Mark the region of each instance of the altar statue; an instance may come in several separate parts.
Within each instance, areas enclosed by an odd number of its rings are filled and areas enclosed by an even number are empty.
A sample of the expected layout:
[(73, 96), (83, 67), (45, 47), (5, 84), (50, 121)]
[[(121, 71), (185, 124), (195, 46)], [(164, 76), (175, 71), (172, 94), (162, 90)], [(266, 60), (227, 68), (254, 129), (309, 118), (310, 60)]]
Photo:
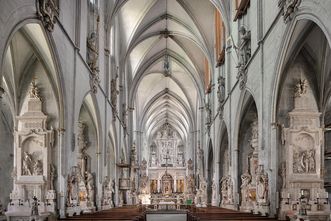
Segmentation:
[(173, 179), (171, 175), (167, 173), (165, 173), (162, 177), (162, 193), (165, 195), (169, 195), (173, 193)]

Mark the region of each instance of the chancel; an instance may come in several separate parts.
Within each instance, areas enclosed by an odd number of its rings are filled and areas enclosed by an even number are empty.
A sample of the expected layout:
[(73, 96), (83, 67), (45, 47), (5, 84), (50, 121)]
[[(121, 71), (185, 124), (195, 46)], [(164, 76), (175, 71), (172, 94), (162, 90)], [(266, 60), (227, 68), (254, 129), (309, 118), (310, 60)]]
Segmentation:
[(203, 221), (212, 220), (295, 220), (330, 221), (331, 185), (331, 0), (58, 0), (0, 0), (0, 221), (67, 220)]

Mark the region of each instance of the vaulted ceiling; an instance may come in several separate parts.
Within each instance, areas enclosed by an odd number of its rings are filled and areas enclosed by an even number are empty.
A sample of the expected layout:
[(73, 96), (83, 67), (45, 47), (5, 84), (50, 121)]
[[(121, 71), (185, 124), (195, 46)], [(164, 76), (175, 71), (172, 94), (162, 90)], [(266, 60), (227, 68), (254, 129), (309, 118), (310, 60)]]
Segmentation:
[(221, 10), (226, 8), (222, 1), (194, 0), (123, 0), (114, 2), (112, 14), (116, 14), (118, 25), (116, 31), (120, 32), (120, 55), (122, 59), (122, 64), (125, 69), (127, 84), (129, 88), (129, 104), (135, 108), (136, 123), (136, 129), (146, 132), (147, 136), (153, 135), (165, 122), (169, 122), (177, 131), (183, 140), (187, 139), (188, 134), (195, 129), (199, 107), (204, 107), (204, 75), (206, 61), (211, 68), (214, 63), (214, 29), (215, 25), (214, 16), (216, 8), (222, 6)]
[[(46, 74), (52, 88), (59, 88), (56, 71), (48, 44), (42, 29), (39, 24), (27, 24), (15, 33), (6, 51), (3, 74), (3, 82), (6, 92), (8, 93), (12, 109), (16, 114), (20, 113), (24, 96), (27, 92), (29, 83), (31, 82), (31, 78), (36, 77), (38, 70), (37, 72), (36, 66), (41, 65)], [(57, 89), (53, 91), (57, 94)]]

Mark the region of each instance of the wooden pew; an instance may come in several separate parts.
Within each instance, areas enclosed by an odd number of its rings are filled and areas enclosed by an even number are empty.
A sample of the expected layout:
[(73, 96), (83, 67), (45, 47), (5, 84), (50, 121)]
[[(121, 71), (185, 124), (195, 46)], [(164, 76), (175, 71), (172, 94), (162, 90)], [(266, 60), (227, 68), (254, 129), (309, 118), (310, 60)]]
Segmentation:
[(109, 210), (99, 211), (94, 213), (88, 214), (84, 214), (71, 217), (68, 217), (64, 219), (59, 219), (61, 220), (74, 221), (80, 220), (87, 221), (99, 221), (97, 220), (104, 221), (111, 221), (115, 220), (128, 221), (145, 221), (145, 214), (144, 209), (135, 207), (123, 207), (119, 208), (114, 208)]

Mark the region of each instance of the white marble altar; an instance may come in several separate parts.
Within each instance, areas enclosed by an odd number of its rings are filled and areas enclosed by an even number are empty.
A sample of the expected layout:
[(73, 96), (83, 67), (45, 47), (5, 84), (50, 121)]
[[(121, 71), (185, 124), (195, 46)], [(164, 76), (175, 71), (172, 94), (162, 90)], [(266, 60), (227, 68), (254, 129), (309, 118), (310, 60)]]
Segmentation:
[(47, 116), (42, 111), (43, 102), (38, 88), (33, 80), (30, 86), (28, 94), (24, 102), (26, 110), (22, 115), (16, 117), (17, 123), (17, 129), (14, 133), (15, 138), (14, 165), (14, 169), (12, 175), (14, 185), (12, 193), (10, 195), (10, 201), (7, 212), (5, 213), (9, 220), (18, 220), (23, 217), (28, 218), (31, 214), (33, 198), (37, 198), (39, 214), (46, 218), (56, 214), (56, 192), (53, 184), (56, 174), (52, 160), (52, 149), (54, 142), (53, 129), (47, 129)]
[(289, 127), (283, 130), (283, 137), (285, 145), (285, 157), (281, 166), (282, 170), (283, 187), (281, 193), (281, 205), (280, 210), (281, 218), (285, 218), (285, 216), (291, 216), (291, 214), (300, 215), (299, 205), (301, 199), (307, 200), (307, 217), (319, 217), (326, 220), (330, 213), (330, 206), (327, 201), (328, 195), (323, 186), (323, 180), (321, 156), (321, 148), (324, 137), (323, 129), (320, 124), (320, 116), (311, 87), (306, 79), (302, 79), (295, 85), (294, 98), (294, 108), (289, 114)]
[(67, 177), (67, 195), (66, 206), (67, 204), (66, 213), (71, 216), (82, 213), (90, 213), (96, 211), (95, 202), (95, 186), (94, 177), (90, 171), (91, 166), (89, 160), (90, 158), (87, 153), (88, 143), (85, 130), (88, 130), (87, 126), (82, 122), (78, 122), (78, 138), (77, 146), (78, 144), (77, 161), (77, 166), (72, 167), (70, 172)]

